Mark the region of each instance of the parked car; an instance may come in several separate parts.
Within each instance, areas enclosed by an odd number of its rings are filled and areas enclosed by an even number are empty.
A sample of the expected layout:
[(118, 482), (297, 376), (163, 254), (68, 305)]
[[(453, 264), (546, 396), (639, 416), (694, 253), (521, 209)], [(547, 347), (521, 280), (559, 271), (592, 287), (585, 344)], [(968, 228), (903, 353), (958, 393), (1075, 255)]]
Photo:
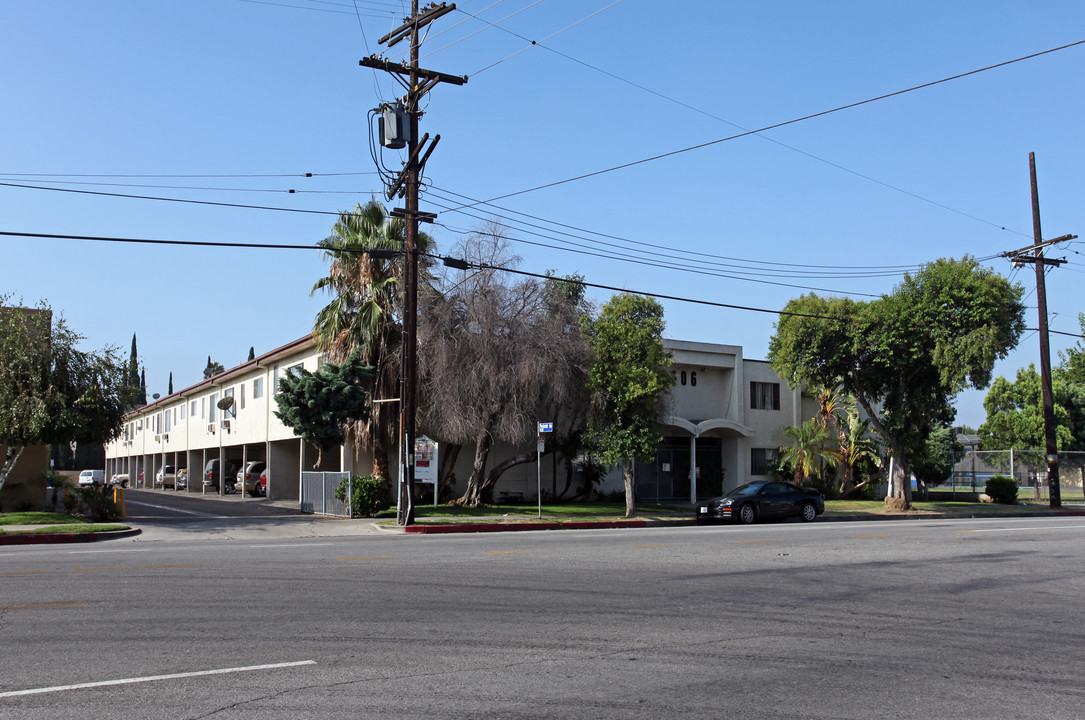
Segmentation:
[(124, 488), (128, 487), (129, 481), (129, 475), (126, 473), (117, 473), (112, 476), (109, 482), (111, 486)]
[(85, 469), (81, 471), (78, 480), (79, 486), (97, 485), (101, 485), (105, 483), (105, 479), (104, 470)]
[(817, 489), (803, 488), (788, 482), (772, 481), (756, 481), (737, 488), (724, 495), (699, 504), (696, 517), (698, 522), (735, 519), (744, 524), (750, 524), (760, 519), (796, 517), (805, 522), (810, 522), (825, 511), (824, 501)]
[(261, 496), (267, 497), (267, 487), (269, 474), (266, 468), (260, 473), (259, 480), (259, 491)]
[(187, 484), (188, 472), (187, 468), (181, 468), (177, 473), (175, 477), (174, 486), (177, 490), (187, 489)]
[(237, 484), (244, 488), (252, 497), (257, 497), (262, 495), (260, 484), (260, 475), (266, 468), (266, 463), (261, 461), (249, 461), (237, 474)]
[(161, 467), (160, 467), (155, 476), (155, 487), (173, 487), (175, 483), (175, 477), (176, 473), (173, 465), (166, 465)]
[(220, 472), (219, 466), (220, 460), (216, 458), (209, 461), (205, 467), (203, 479), (203, 484), (205, 488), (219, 489), (220, 478), (224, 478), (224, 489), (227, 494), (234, 492), (237, 472), (240, 464), (235, 460), (227, 459), (225, 462), (224, 472)]

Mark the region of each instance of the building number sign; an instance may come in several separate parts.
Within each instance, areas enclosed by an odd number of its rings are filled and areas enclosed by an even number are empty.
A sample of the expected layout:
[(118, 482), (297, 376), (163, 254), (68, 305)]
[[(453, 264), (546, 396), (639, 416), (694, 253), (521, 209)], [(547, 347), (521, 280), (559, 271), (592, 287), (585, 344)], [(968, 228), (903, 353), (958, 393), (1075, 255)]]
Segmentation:
[(679, 374), (679, 381), (682, 386), (689, 384), (691, 386), (697, 386), (697, 375), (695, 371), (688, 371), (682, 370)]

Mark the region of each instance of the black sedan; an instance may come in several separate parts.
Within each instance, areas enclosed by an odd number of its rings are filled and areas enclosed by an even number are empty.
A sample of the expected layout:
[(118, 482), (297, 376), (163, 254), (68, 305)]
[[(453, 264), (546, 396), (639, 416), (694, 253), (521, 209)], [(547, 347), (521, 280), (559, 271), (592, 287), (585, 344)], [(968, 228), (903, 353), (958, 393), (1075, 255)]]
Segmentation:
[(703, 502), (698, 506), (696, 518), (698, 522), (736, 519), (743, 524), (749, 524), (763, 518), (784, 518), (794, 516), (805, 522), (810, 522), (825, 511), (824, 501), (817, 489), (803, 488), (788, 482), (772, 481), (757, 481), (739, 487), (722, 496)]

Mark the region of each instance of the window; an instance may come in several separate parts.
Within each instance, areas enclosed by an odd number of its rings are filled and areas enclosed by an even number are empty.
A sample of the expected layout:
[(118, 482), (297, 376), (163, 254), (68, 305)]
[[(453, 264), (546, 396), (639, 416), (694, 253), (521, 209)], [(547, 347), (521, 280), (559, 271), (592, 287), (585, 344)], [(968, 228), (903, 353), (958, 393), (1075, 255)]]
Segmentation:
[(780, 383), (750, 382), (750, 405), (751, 409), (769, 410), (780, 410)]
[(768, 448), (751, 448), (751, 475), (770, 475), (775, 458), (775, 450)]
[[(223, 412), (224, 419), (236, 417), (236, 406), (232, 404)], [(225, 398), (226, 397), (234, 398), (234, 388), (230, 388), (224, 391)]]
[(211, 423), (217, 422), (218, 418), (218, 409), (217, 405), (219, 396), (218, 393), (214, 393), (210, 396), (209, 405), (209, 416), (208, 418)]
[(263, 378), (256, 378), (253, 382), (253, 399), (259, 398), (263, 396)]
[(200, 399), (200, 416), (201, 420), (206, 418), (206, 402), (208, 398), (204, 397)]
[(186, 418), (186, 405), (182, 404), (179, 409), (180, 411), (180, 419), (183, 420)]
[(197, 401), (193, 400), (190, 404), (190, 413), (193, 418), (197, 417), (196, 416), (197, 410)]
[(245, 385), (243, 382), (240, 386), (240, 408), (243, 409), (245, 408), (246, 400), (246, 396)]
[[(295, 376), (299, 370), (303, 368), (303, 363), (298, 363), (285, 368), (285, 375), (290, 376)], [(275, 391), (278, 393), (281, 381), (278, 366), (275, 366)]]
[(175, 411), (167, 410), (165, 413), (164, 423), (164, 427), (162, 429), (162, 433), (169, 433), (171, 428), (171, 424), (172, 416)]

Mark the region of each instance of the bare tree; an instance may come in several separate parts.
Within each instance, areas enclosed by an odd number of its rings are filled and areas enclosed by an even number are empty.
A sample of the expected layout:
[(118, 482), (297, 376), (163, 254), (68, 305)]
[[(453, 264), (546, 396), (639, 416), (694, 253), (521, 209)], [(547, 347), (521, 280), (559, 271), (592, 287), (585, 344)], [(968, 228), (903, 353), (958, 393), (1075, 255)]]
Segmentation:
[(482, 268), (448, 274), (423, 294), (424, 309), (420, 318), (420, 358), (422, 373), (422, 420), (432, 433), (447, 442), (474, 447), (474, 462), (465, 493), (453, 503), (475, 507), (492, 501), (493, 488), (504, 471), (515, 465), (537, 459), (534, 450), (515, 455), (487, 472), (487, 462), (494, 443), (500, 441), (519, 446), (534, 437), (538, 420), (559, 407), (570, 420), (585, 414), (567, 410), (578, 405), (586, 407), (585, 379), (591, 352), (578, 331), (578, 314), (583, 311), (583, 288), (573, 280), (515, 280), (501, 269), (512, 268), (519, 260), (510, 254), (500, 225), (492, 223), (467, 238), (459, 247), (467, 261)]

